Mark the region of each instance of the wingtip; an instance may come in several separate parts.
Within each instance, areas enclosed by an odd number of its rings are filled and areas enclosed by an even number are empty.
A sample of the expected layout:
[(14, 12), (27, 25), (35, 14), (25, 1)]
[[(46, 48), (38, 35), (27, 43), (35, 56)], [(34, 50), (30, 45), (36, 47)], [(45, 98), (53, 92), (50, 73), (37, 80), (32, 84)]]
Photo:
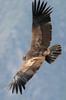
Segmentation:
[[(53, 7), (51, 6), (47, 7), (47, 2), (42, 1), (41, 3), (40, 0), (37, 1), (39, 2), (36, 2), (36, 0), (33, 1), (35, 2), (32, 2), (32, 11), (33, 15), (40, 15), (44, 13), (44, 14), (47, 13), (45, 14), (51, 14), (52, 13), (52, 11)], [(50, 13), (50, 12), (51, 12), (51, 13)]]
[[(22, 86), (18, 84), (14, 84), (10, 83), (8, 86), (8, 90), (10, 91), (11, 89), (12, 95), (15, 91), (16, 93), (17, 95), (19, 91), (21, 95), (22, 93)], [(11, 84), (12, 84), (12, 85), (11, 86)]]
[(8, 90), (10, 91), (10, 89), (12, 93), (16, 92), (17, 95), (20, 91), (21, 96), (22, 94), (22, 87), (25, 91), (25, 84), (19, 76), (16, 78), (16, 76), (15, 76), (8, 86)]

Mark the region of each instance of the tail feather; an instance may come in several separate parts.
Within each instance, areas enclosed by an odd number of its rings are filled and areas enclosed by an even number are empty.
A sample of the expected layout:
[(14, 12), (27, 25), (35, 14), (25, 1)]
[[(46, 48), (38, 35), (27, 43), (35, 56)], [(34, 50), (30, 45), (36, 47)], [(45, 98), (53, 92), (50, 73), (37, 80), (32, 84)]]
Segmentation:
[(61, 53), (62, 49), (61, 51), (61, 47), (60, 44), (57, 44), (55, 45), (50, 48), (49, 47), (50, 53), (50, 54), (46, 56), (46, 59), (45, 59), (48, 63), (52, 64), (50, 63), (54, 62)]

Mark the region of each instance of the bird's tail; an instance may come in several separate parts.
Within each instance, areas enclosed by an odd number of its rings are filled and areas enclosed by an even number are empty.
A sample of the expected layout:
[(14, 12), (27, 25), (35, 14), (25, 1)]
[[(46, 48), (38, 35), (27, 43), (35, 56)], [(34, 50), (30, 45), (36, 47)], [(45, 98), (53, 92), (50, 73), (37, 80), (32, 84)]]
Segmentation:
[(45, 60), (50, 64), (56, 60), (59, 55), (60, 55), (62, 50), (61, 51), (61, 47), (60, 44), (55, 44), (55, 45), (50, 48), (49, 47), (50, 53), (50, 54), (46, 56), (46, 59)]

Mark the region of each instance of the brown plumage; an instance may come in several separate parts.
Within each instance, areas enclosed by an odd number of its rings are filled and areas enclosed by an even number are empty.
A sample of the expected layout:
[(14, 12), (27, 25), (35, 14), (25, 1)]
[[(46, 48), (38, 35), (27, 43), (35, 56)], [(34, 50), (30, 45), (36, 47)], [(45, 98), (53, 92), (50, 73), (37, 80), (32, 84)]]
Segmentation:
[(50, 7), (46, 7), (47, 5), (47, 1), (45, 4), (44, 0), (41, 4), (40, 1), (41, 0), (39, 0), (37, 4), (36, 0), (33, 1), (35, 2), (32, 2), (32, 40), (31, 44), (30, 49), (26, 55), (27, 56), (23, 57), (24, 61), (24, 64), (23, 65), (16, 74), (11, 82), (8, 87), (9, 87), (9, 91), (11, 88), (13, 94), (16, 89), (16, 93), (18, 93), (18, 88), (20, 92), (22, 95), (22, 88), (25, 89), (25, 85), (41, 66), (41, 65), (44, 61), (48, 61), (46, 62), (51, 63), (57, 59), (57, 58), (61, 53), (61, 46), (58, 44), (55, 45), (48, 49), (49, 46), (51, 42), (52, 36), (52, 28), (50, 15), (52, 11), (52, 7), (48, 6)]
[(29, 51), (26, 55), (25, 60), (27, 60), (31, 58), (31, 56), (34, 57), (41, 55), (42, 55), (43, 52), (47, 50), (47, 49), (50, 44), (52, 37), (52, 28), (50, 15), (52, 11), (51, 12), (52, 8), (53, 7), (48, 6), (50, 7), (46, 8), (47, 4), (47, 1), (45, 4), (44, 1), (40, 4), (40, 0), (39, 0), (37, 4), (36, 1), (36, 0), (33, 1), (35, 2), (32, 2), (32, 37), (31, 46)]

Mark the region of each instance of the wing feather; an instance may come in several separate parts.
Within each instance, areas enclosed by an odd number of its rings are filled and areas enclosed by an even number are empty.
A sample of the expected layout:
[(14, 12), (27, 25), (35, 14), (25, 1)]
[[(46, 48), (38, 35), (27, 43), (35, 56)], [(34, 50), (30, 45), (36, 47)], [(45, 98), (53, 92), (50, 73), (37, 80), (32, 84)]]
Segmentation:
[[(47, 4), (47, 1), (45, 4), (44, 1), (40, 4), (40, 0), (39, 0), (37, 4), (36, 0), (32, 3), (32, 16), (33, 14), (32, 18), (33, 16), (32, 30), (32, 39), (30, 51), (36, 51), (36, 49), (39, 53), (40, 50), (43, 50), (44, 53), (45, 49), (46, 51), (49, 46), (52, 39), (51, 34), (52, 36), (51, 32), (52, 34), (52, 28), (50, 15), (52, 11), (52, 7), (51, 6), (47, 7), (46, 8)], [(39, 45), (36, 45), (37, 44)]]
[(39, 11), (40, 5), (40, 0), (38, 2), (37, 9), (37, 13)]
[(13, 94), (16, 90), (17, 95), (18, 93), (18, 88), (20, 92), (21, 95), (22, 93), (22, 88), (25, 89), (25, 85), (33, 76), (40, 67), (43, 62), (45, 59), (44, 57), (35, 57), (31, 59), (24, 63), (24, 64), (16, 74), (12, 81), (11, 82), (8, 87), (10, 91), (11, 89)]

